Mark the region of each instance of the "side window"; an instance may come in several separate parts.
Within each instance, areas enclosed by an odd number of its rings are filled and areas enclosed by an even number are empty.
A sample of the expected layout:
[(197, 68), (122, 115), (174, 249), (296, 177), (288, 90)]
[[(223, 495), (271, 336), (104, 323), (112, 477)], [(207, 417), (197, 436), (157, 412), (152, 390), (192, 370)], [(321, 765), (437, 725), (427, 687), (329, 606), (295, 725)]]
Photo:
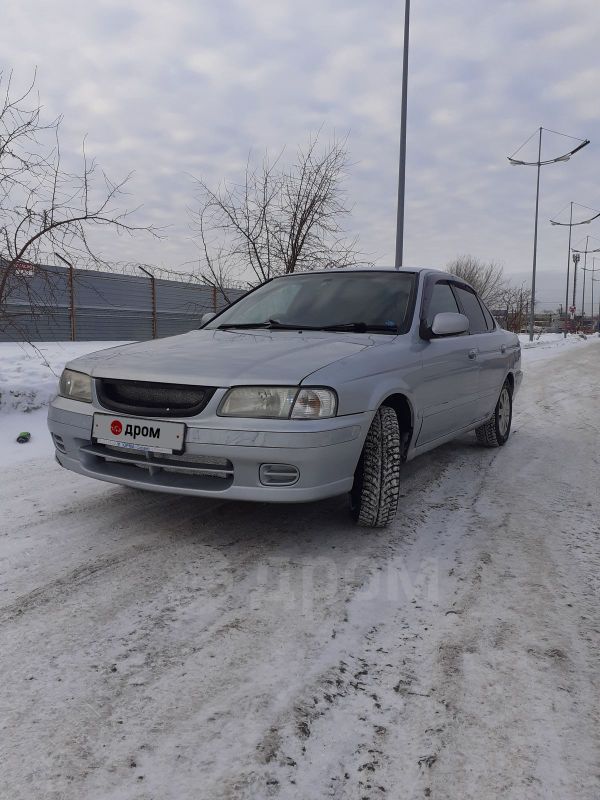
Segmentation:
[(480, 304), (482, 308), (487, 325), (489, 331), (494, 330), (496, 326), (494, 319), (491, 313), (480, 298)]
[(445, 282), (437, 282), (434, 286), (426, 315), (427, 325), (431, 325), (436, 314), (446, 312), (451, 312), (456, 313), (460, 311), (449, 283)]
[(473, 334), (485, 332), (488, 330), (486, 322), (482, 309), (475, 293), (459, 286), (454, 285), (454, 289), (463, 308), (465, 313), (469, 320), (470, 326), (469, 333)]

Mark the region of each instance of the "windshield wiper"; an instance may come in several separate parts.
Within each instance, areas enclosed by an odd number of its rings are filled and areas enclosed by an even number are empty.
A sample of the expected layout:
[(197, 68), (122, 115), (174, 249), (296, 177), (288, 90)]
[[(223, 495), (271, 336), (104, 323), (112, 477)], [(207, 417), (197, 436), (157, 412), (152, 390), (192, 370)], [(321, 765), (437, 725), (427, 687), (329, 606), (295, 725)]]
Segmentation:
[(218, 326), (218, 329), (224, 330), (229, 329), (242, 329), (265, 328), (269, 328), (272, 324), (268, 321), (263, 322), (243, 323), (225, 323)]
[[(218, 329), (275, 329), (294, 330), (305, 329), (307, 326), (293, 325), (288, 325), (280, 322), (274, 319), (270, 319), (262, 322), (236, 323), (225, 323), (218, 326)], [(316, 330), (318, 328), (306, 328)]]
[(367, 332), (379, 332), (398, 333), (398, 328), (396, 324), (386, 325), (374, 325), (361, 322), (353, 322), (322, 326), (316, 326), (297, 324), (290, 324), (282, 323), (274, 319), (270, 319), (262, 322), (244, 323), (225, 323), (217, 327), (221, 329), (270, 329), (293, 330), (326, 331), (346, 331), (362, 333)]

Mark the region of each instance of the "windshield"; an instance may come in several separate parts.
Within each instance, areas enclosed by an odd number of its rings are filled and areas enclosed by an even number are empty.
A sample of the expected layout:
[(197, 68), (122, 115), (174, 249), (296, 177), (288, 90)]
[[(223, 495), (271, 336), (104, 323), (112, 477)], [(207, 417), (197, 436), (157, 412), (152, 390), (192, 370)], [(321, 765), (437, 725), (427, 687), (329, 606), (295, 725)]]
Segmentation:
[(374, 271), (313, 273), (293, 275), (275, 279), (254, 291), (207, 324), (205, 328), (265, 327), (274, 328), (345, 329), (363, 332), (374, 330), (384, 333), (401, 333), (408, 329), (410, 322), (407, 318), (416, 274), (408, 272), (380, 272)]

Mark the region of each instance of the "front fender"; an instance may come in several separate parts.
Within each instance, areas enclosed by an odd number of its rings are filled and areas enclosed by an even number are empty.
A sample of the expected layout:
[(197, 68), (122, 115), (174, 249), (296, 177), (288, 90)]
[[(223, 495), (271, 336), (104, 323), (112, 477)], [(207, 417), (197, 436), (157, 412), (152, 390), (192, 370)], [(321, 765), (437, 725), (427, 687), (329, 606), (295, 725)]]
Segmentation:
[(422, 374), (422, 359), (421, 354), (416, 347), (398, 346), (390, 345), (378, 348), (371, 348), (367, 351), (314, 372), (303, 381), (306, 385), (317, 385), (330, 386), (336, 390), (339, 400), (338, 413), (342, 415), (359, 413), (368, 411), (374, 412), (389, 395), (398, 394), (405, 396), (410, 406), (413, 419), (413, 429), (419, 425), (420, 413), (416, 403), (416, 390)]

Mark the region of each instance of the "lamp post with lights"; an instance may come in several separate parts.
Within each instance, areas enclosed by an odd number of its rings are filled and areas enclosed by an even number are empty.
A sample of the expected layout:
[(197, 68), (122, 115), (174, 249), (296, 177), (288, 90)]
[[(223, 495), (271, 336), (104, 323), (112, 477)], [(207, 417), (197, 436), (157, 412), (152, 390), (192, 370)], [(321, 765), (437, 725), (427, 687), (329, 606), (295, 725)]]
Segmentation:
[[(597, 239), (597, 237), (586, 235), (586, 242), (585, 249), (581, 250), (576, 248), (572, 248), (572, 252), (577, 253), (584, 253), (584, 264), (583, 269), (584, 273), (583, 286), (582, 309), (582, 313), (585, 317), (585, 306), (586, 284), (586, 277), (587, 271), (594, 271), (587, 269), (587, 253), (600, 253), (600, 247), (589, 249), (589, 239)], [(593, 307), (592, 312), (593, 314)]]
[(571, 244), (572, 228), (580, 225), (587, 224), (600, 217), (600, 212), (596, 212), (592, 217), (577, 222), (573, 222), (573, 205), (593, 211), (597, 211), (596, 210), (571, 201), (569, 205), (570, 211), (569, 222), (560, 222), (557, 220), (550, 220), (551, 224), (557, 226), (569, 226), (567, 262), (567, 276), (565, 300), (565, 314), (564, 337), (566, 339), (568, 324), (567, 319), (570, 279)]
[[(593, 261), (593, 268), (586, 270), (592, 272), (591, 281), (591, 307), (592, 329), (593, 332), (595, 327), (594, 322), (594, 283), (600, 282), (600, 278), (595, 278), (594, 275), (595, 272), (600, 271), (600, 268), (596, 268), (595, 265), (596, 258), (594, 256)], [(599, 305), (599, 322), (600, 320), (600, 303)]]
[[(600, 302), (599, 300), (598, 307), (598, 320), (597, 324), (600, 333)], [(600, 278), (592, 278), (592, 291), (593, 289), (593, 284), (597, 282), (600, 283)], [(592, 326), (594, 329), (594, 316), (593, 307), (592, 310)]]
[(572, 257), (574, 268), (573, 287), (572, 304), (574, 324), (576, 328), (576, 318), (577, 314), (576, 309), (576, 297), (577, 275), (577, 268), (581, 257), (579, 253), (572, 253)]
[[(529, 339), (533, 342), (533, 331), (535, 315), (535, 300), (536, 278), (537, 254), (538, 224), (539, 199), (540, 177), (541, 166), (561, 162), (566, 162), (577, 152), (590, 143), (590, 139), (580, 139), (540, 127), (538, 131), (538, 157), (537, 161), (530, 162), (515, 158), (516, 154), (534, 137), (535, 133), (514, 152), (508, 159), (510, 164), (516, 166), (537, 166), (537, 172), (534, 235), (533, 260), (532, 267), (531, 300), (529, 327)], [(545, 160), (541, 159), (542, 145), (542, 137), (543, 131), (563, 136), (576, 140), (580, 143), (568, 152), (555, 158)]]

